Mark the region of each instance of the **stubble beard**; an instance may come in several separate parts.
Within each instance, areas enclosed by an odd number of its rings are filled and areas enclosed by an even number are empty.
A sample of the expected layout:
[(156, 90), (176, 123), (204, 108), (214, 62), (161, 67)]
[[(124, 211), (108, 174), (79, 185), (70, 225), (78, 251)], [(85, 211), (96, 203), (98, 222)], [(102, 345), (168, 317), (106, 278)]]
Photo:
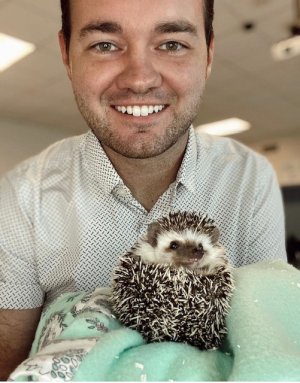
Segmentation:
[(203, 90), (192, 97), (190, 102), (186, 110), (179, 112), (174, 111), (174, 117), (169, 125), (164, 129), (164, 133), (156, 136), (150, 140), (146, 135), (147, 130), (151, 130), (151, 125), (147, 126), (136, 123), (135, 128), (139, 135), (134, 142), (123, 139), (113, 128), (106, 115), (110, 107), (103, 108), (101, 113), (97, 112), (92, 109), (84, 96), (74, 90), (75, 99), (80, 112), (85, 120), (87, 124), (102, 145), (127, 158), (138, 159), (144, 159), (158, 156), (166, 151), (174, 145), (188, 130), (196, 116), (202, 101)]

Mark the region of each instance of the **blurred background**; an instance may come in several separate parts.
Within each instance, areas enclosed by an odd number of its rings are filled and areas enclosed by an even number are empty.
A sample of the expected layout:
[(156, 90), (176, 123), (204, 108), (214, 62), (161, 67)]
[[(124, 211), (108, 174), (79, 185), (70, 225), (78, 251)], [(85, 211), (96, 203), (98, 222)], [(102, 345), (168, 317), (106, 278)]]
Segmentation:
[[(194, 125), (196, 127), (200, 125), (231, 118), (237, 118), (247, 121), (252, 126), (249, 130), (230, 136), (268, 157), (275, 169), (282, 189), (285, 206), (286, 218), (287, 246), (291, 263), (300, 264), (300, 50), (299, 46), (300, 28), (299, 1), (292, 0), (215, 0), (215, 21), (216, 51), (212, 75), (208, 83), (202, 106)], [(60, 9), (58, 0), (0, 0), (0, 33), (24, 40), (35, 45), (35, 51), (5, 70), (0, 70), (0, 176), (24, 159), (39, 152), (51, 143), (69, 136), (80, 134), (86, 131), (87, 127), (75, 105), (71, 89), (60, 56), (56, 33), (60, 28)]]

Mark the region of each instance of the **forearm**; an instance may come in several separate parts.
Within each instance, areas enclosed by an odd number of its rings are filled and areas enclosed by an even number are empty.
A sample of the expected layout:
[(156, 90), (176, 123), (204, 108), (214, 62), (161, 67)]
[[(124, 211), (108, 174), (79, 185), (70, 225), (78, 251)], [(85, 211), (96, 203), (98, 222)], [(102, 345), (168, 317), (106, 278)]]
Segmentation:
[(0, 381), (6, 380), (11, 372), (25, 359), (26, 359), (30, 351), (32, 343), (40, 316), (41, 308), (29, 310), (0, 310)]
[(10, 346), (9, 342), (5, 342), (0, 336), (0, 344), (1, 342), (0, 351), (0, 381), (6, 381), (8, 378), (11, 372), (15, 370), (15, 369), (22, 361), (26, 359), (28, 354), (30, 350), (30, 347), (14, 349)]

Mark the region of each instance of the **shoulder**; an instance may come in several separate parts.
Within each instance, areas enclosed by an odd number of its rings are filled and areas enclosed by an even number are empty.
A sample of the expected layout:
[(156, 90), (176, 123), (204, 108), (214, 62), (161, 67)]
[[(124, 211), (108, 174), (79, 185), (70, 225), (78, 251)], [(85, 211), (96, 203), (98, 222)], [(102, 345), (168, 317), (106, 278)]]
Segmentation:
[(210, 151), (213, 155), (217, 154), (218, 155), (225, 155), (232, 154), (240, 157), (251, 156), (262, 156), (255, 152), (250, 148), (243, 144), (231, 138), (211, 135), (204, 133), (195, 130), (195, 134), (197, 145), (200, 149)]
[(38, 154), (22, 162), (13, 169), (6, 173), (0, 180), (0, 208), (5, 208), (5, 206), (12, 206), (17, 199), (19, 203), (26, 211), (30, 212), (40, 199), (40, 192), (48, 190), (61, 190), (62, 188), (66, 191), (71, 190), (71, 186), (73, 181), (73, 176), (81, 165), (81, 148), (85, 141), (86, 134), (78, 136), (70, 137), (53, 144)]
[(63, 166), (65, 164), (74, 159), (74, 157), (80, 153), (80, 149), (86, 138), (87, 134), (82, 134), (84, 135), (75, 136), (64, 139), (60, 141), (56, 142), (48, 147), (40, 153), (35, 156), (30, 158), (22, 163), (20, 165), (17, 169), (21, 170), (43, 164), (45, 166), (50, 166), (54, 163), (55, 167), (58, 163)]
[(197, 148), (197, 152), (201, 157), (205, 156), (207, 160), (209, 160), (219, 165), (224, 168), (227, 166), (237, 166), (243, 168), (245, 171), (250, 170), (259, 172), (264, 169), (269, 172), (273, 172), (272, 167), (267, 158), (263, 156), (249, 147), (231, 138), (226, 137), (214, 136), (199, 132), (200, 131), (195, 131), (196, 142)]
[(45, 177), (51, 174), (54, 170), (65, 171), (80, 154), (80, 149), (85, 140), (86, 134), (70, 137), (54, 143), (38, 154), (23, 161), (14, 168), (5, 174), (3, 178), (16, 181), (19, 179), (35, 179)]

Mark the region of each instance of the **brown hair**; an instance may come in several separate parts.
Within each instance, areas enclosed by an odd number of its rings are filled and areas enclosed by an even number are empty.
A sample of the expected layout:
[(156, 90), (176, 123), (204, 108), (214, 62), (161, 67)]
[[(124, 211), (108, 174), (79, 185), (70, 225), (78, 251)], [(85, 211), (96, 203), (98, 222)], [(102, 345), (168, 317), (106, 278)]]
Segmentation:
[[(62, 30), (67, 49), (68, 51), (70, 42), (71, 32), (71, 28), (70, 5), (70, 0), (60, 0), (61, 10), (62, 14), (61, 19), (62, 17)], [(213, 29), (214, 7), (214, 0), (203, 0), (205, 17), (205, 34), (207, 46), (208, 48), (210, 43), (213, 35)]]

